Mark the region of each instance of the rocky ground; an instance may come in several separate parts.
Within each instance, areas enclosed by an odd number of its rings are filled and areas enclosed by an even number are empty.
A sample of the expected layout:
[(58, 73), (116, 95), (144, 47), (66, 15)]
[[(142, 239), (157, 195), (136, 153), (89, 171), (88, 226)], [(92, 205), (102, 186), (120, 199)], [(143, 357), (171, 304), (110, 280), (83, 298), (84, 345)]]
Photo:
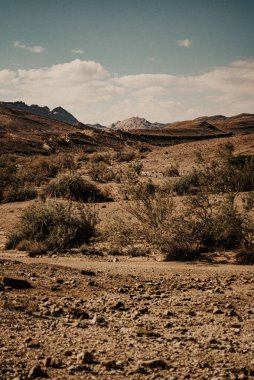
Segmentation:
[[(4, 380), (19, 380), (42, 377), (53, 379), (182, 379), (254, 379), (254, 308), (253, 304), (254, 268), (247, 267), (196, 265), (138, 261), (103, 262), (77, 258), (43, 260), (20, 258), (10, 260), (2, 255), (0, 267), (0, 378)], [(12, 278), (28, 281), (17, 281)]]

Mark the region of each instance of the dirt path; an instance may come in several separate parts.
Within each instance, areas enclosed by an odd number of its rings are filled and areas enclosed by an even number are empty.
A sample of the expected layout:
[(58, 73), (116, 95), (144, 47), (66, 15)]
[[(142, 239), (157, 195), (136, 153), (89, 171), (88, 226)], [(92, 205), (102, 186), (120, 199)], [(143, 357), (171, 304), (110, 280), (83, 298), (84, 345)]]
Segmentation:
[(0, 259), (16, 260), (28, 264), (42, 264), (57, 265), (70, 268), (83, 269), (100, 270), (104, 272), (123, 273), (148, 273), (162, 275), (166, 272), (191, 271), (199, 272), (199, 271), (230, 272), (250, 272), (254, 274), (254, 266), (247, 265), (209, 264), (200, 262), (194, 263), (168, 262), (143, 259), (138, 260), (134, 259), (123, 258), (118, 261), (112, 261), (115, 259), (108, 259), (111, 261), (107, 261), (78, 257), (65, 256), (51, 257), (46, 257), (30, 258), (25, 254), (0, 252)]

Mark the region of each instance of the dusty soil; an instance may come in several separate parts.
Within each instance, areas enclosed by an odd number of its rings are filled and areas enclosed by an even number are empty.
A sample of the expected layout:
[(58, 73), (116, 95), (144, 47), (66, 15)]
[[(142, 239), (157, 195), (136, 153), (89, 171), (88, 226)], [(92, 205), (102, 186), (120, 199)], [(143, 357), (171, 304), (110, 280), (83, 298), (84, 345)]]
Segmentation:
[(253, 305), (254, 267), (214, 266), (199, 264), (184, 264), (157, 262), (150, 260), (123, 259), (117, 262), (94, 259), (65, 257), (47, 258), (29, 258), (24, 254), (6, 253), (1, 252), (0, 276), (24, 278), (33, 286), (29, 289), (17, 289), (11, 286), (1, 286), (0, 291), (0, 379), (27, 379), (41, 375), (53, 379), (230, 379), (254, 379), (254, 310)]
[[(253, 301), (254, 279), (254, 267), (229, 265), (187, 264), (159, 262), (152, 258), (133, 259), (122, 257), (117, 261), (110, 256), (88, 258), (81, 255), (29, 258), (26, 253), (4, 251), (6, 236), (16, 223), (23, 209), (27, 207), (29, 202), (0, 205), (0, 380), (24, 380), (41, 376), (53, 379), (161, 379), (254, 379), (254, 313)], [(163, 181), (163, 171), (167, 165), (179, 164), (181, 174), (186, 173), (194, 163), (196, 150), (204, 153), (206, 160), (214, 157), (220, 145), (228, 141), (234, 142), (237, 153), (253, 153), (254, 145), (249, 136), (236, 137), (183, 144), (165, 148), (156, 148), (143, 159), (144, 169), (142, 175), (143, 179), (151, 179), (158, 182)], [(100, 217), (108, 222), (123, 210), (123, 201), (100, 205)], [(9, 277), (26, 279), (33, 287), (25, 289), (17, 289), (7, 281)]]

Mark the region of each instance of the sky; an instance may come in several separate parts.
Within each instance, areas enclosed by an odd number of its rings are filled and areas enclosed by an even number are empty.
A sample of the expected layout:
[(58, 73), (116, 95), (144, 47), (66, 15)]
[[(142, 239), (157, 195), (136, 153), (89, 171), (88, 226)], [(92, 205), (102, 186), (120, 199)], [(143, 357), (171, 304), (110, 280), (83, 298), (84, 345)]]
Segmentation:
[(84, 0), (0, 0), (0, 101), (14, 101), (21, 100), (29, 104), (53, 107), (62, 106), (84, 123), (100, 123), (105, 125), (134, 116), (144, 117), (150, 121), (167, 122), (190, 119), (201, 116), (222, 114), (228, 116), (245, 112), (254, 113), (254, 0)]

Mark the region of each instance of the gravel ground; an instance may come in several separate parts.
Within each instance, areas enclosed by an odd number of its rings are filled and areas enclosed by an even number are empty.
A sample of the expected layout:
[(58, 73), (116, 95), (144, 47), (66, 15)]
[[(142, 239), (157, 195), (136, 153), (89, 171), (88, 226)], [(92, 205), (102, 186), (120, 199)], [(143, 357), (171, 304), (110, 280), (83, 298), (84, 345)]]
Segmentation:
[[(0, 378), (4, 380), (37, 378), (64, 379), (204, 379), (254, 379), (254, 308), (253, 303), (254, 271), (251, 267), (195, 265), (131, 260), (112, 262), (67, 257), (32, 259), (18, 254), (12, 260), (2, 253), (0, 264), (0, 337)], [(27, 284), (12, 279), (26, 280)], [(33, 286), (24, 289), (24, 284)]]

